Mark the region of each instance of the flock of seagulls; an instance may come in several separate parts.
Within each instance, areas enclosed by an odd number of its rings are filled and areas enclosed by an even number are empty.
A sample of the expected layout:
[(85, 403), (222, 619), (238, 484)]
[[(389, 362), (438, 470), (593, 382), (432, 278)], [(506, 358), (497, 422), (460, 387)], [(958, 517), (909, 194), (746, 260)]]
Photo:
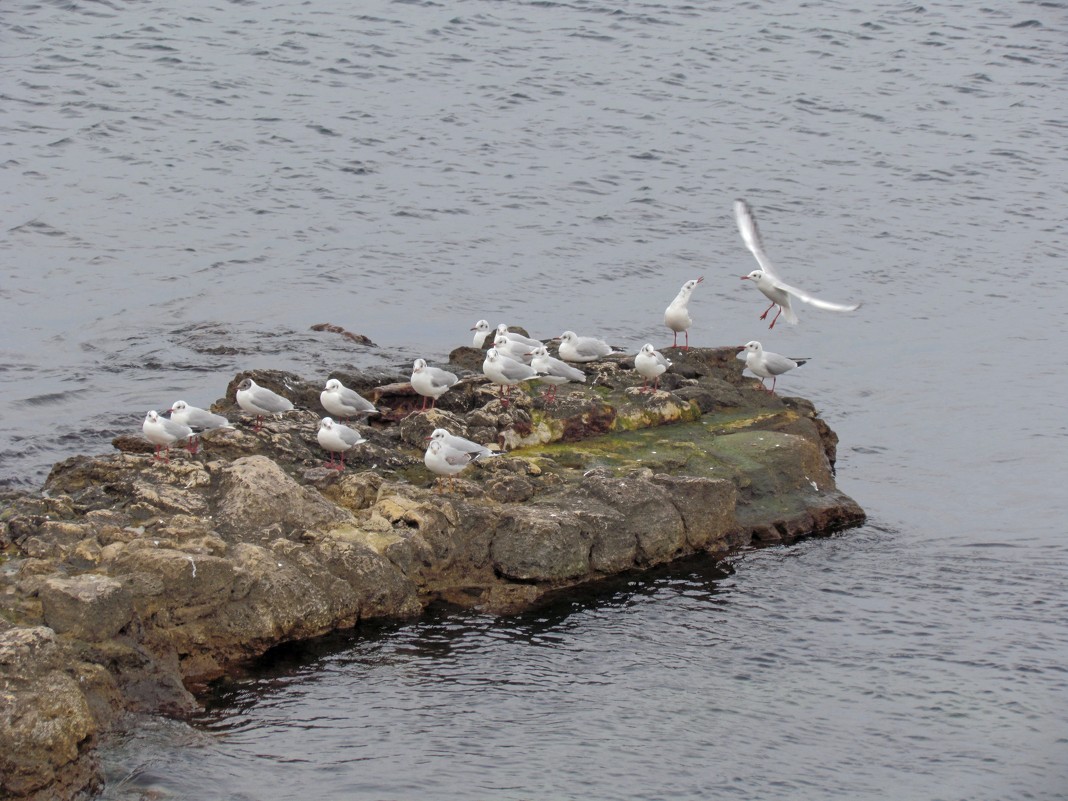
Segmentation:
[[(555, 402), (559, 387), (568, 383), (585, 383), (587, 375), (577, 366), (622, 353), (603, 340), (566, 331), (551, 341), (558, 342), (558, 358), (551, 355), (545, 342), (511, 331), (505, 323), (492, 328), (487, 320), (480, 320), (472, 327), (474, 348), (482, 349), (491, 335), (493, 340), (485, 355), (481, 371), (497, 388), (501, 404), (508, 405), (513, 387), (534, 380), (549, 385), (542, 397), (549, 403)], [(771, 303), (759, 318), (764, 321), (774, 307), (779, 307), (768, 328), (772, 330), (781, 315), (791, 324), (799, 322), (791, 303), (794, 299), (828, 311), (849, 312), (861, 305), (825, 301), (784, 282), (766, 254), (751, 208), (743, 199), (734, 202), (735, 219), (742, 239), (760, 266), (741, 279), (750, 280)], [(359, 431), (344, 424), (349, 418), (364, 419), (379, 412), (375, 405), (336, 379), (329, 379), (320, 395), (320, 403), (331, 416), (321, 418), (316, 441), (330, 456), (325, 466), (344, 471), (346, 454), (366, 441)], [(155, 458), (169, 460), (169, 448), (182, 441), (191, 452), (196, 454), (200, 432), (232, 426), (225, 416), (192, 406), (179, 399), (165, 414), (149, 410), (141, 428), (146, 439), (155, 446)], [(438, 428), (429, 436), (423, 464), (436, 475), (451, 479), (479, 459), (497, 456), (501, 453)], [(765, 350), (760, 342), (753, 340), (738, 349), (745, 354), (746, 367), (759, 378), (765, 391), (774, 392), (777, 377), (806, 363), (807, 359), (793, 359)], [(413, 390), (423, 398), (420, 413), (436, 406), (436, 402), (461, 380), (456, 374), (430, 365), (422, 358), (414, 360), (410, 382)], [(290, 400), (245, 378), (235, 392), (239, 408), (256, 416), (255, 430), (260, 431), (264, 418), (294, 409)], [(688, 331), (692, 324), (688, 306), (693, 292), (704, 280), (704, 276), (686, 281), (664, 313), (664, 324), (674, 333), (672, 349), (679, 349), (678, 334), (684, 334), (684, 351), (689, 349)], [(639, 392), (657, 392), (661, 377), (673, 363), (651, 344), (645, 344), (634, 357), (635, 369), (644, 380)], [(771, 389), (764, 384), (771, 377)]]

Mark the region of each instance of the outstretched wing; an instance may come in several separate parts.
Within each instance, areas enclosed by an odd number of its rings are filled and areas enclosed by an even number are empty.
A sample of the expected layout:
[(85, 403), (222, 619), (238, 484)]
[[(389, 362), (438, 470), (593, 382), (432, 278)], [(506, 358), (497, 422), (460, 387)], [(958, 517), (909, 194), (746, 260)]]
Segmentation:
[(760, 233), (750, 207), (744, 200), (739, 199), (734, 202), (734, 212), (739, 231), (746, 246), (756, 259), (761, 270), (770, 277), (778, 279), (779, 273), (768, 258), (764, 250)]
[(862, 303), (848, 304), (838, 303), (821, 299), (816, 297), (805, 291), (784, 283), (780, 280), (776, 279), (775, 283), (779, 288), (807, 304), (826, 310), (841, 312), (846, 312), (853, 311), (860, 307)]

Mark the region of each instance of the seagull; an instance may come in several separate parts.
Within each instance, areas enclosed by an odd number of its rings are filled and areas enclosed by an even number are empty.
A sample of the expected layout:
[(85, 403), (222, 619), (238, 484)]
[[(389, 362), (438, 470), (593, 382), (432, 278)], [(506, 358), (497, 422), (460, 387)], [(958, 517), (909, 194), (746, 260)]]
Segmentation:
[[(330, 461), (323, 465), (341, 471), (345, 469), (345, 453), (360, 444), (366, 442), (359, 432), (349, 427), (335, 422), (331, 417), (324, 417), (320, 422), (317, 437), (320, 446), (330, 453)], [(335, 452), (339, 457), (339, 461), (335, 462), (334, 457)]]
[(236, 395), (236, 399), (239, 406), (245, 411), (257, 415), (255, 430), (261, 430), (264, 416), (289, 411), (294, 408), (292, 402), (267, 388), (258, 385), (251, 379), (247, 378), (240, 383)]
[(519, 342), (528, 347), (528, 349), (542, 346), (542, 342), (517, 333), (509, 331), (507, 324), (501, 323), (496, 330), (497, 335), (503, 336), (512, 341)]
[[(759, 341), (751, 341), (740, 347), (739, 351), (746, 351), (746, 367), (753, 373), (761, 379), (761, 386), (767, 391), (773, 393), (777, 376), (787, 372), (806, 363), (809, 359), (792, 359), (773, 352), (765, 351)], [(767, 377), (773, 378), (773, 384), (770, 390), (765, 387), (764, 382)]]
[(603, 357), (616, 353), (605, 341), (591, 337), (581, 337), (571, 331), (566, 331), (555, 339), (560, 341), (559, 352), (560, 358), (565, 361), (582, 363), (591, 362)]
[(665, 311), (664, 318), (665, 323), (674, 333), (673, 348), (678, 348), (677, 341), (677, 335), (680, 331), (686, 334), (686, 344), (685, 348), (688, 352), (688, 330), (692, 323), (687, 307), (692, 292), (699, 283), (703, 282), (703, 276), (696, 279), (687, 280), (675, 298)]
[(750, 207), (745, 201), (739, 199), (734, 202), (735, 217), (741, 235), (746, 246), (757, 260), (760, 268), (751, 272), (740, 280), (752, 280), (760, 291), (772, 302), (759, 319), (764, 320), (773, 307), (778, 305), (779, 309), (768, 328), (773, 328), (780, 314), (785, 314), (786, 321), (794, 325), (799, 321), (791, 306), (791, 295), (801, 301), (822, 309), (841, 312), (853, 311), (862, 304), (843, 304), (822, 300), (804, 291), (783, 282), (764, 251), (760, 234)]
[(483, 372), (493, 383), (499, 385), (502, 404), (507, 405), (508, 401), (506, 397), (505, 388), (539, 377), (538, 371), (528, 365), (502, 354), (495, 348), (490, 348), (483, 363)]
[(424, 456), (424, 464), (432, 472), (440, 476), (447, 476), (451, 478), (465, 469), (477, 458), (476, 454), (470, 453), (450, 447), (441, 440), (432, 440), (427, 449)]
[(432, 398), (431, 409), (435, 406), (437, 400), (459, 381), (458, 377), (453, 373), (434, 367), (429, 367), (424, 359), (420, 358), (413, 362), (413, 371), (410, 381), (414, 390), (424, 398), (422, 407), (420, 411), (426, 411), (427, 398)]
[(169, 463), (169, 449), (175, 442), (188, 439), (192, 434), (192, 429), (188, 426), (160, 416), (157, 411), (152, 410), (147, 413), (142, 426), (143, 433), (147, 440), (155, 445), (155, 459), (160, 459), (161, 447), (164, 451), (163, 459)]
[(174, 403), (169, 411), (171, 420), (179, 424), (189, 426), (195, 433), (188, 448), (191, 453), (197, 453), (199, 438), (196, 434), (218, 428), (233, 428), (226, 417), (188, 404), (183, 400), (179, 400)]
[(551, 385), (551, 393), (547, 390), (543, 396), (547, 402), (555, 402), (558, 386), (570, 382), (586, 382), (586, 376), (583, 371), (549, 355), (546, 347), (542, 345), (527, 353), (531, 358), (530, 364), (539, 374), (538, 380)]
[(468, 439), (451, 434), (445, 428), (437, 428), (426, 439), (431, 442), (439, 441), (449, 448), (471, 454), (473, 461), (484, 457), (501, 456), (502, 452), (492, 450), (485, 446)]
[(473, 347), (480, 349), (484, 347), (486, 337), (492, 330), (487, 320), (483, 319), (478, 321), (470, 330), (475, 332), (473, 339)]
[(658, 388), (660, 375), (664, 373), (673, 363), (654, 348), (652, 344), (645, 344), (635, 357), (634, 363), (637, 371), (644, 379), (642, 391), (648, 391), (648, 383), (650, 379), (654, 379), (654, 385), (651, 391), (655, 392)]
[(501, 334), (497, 334), (493, 343), (493, 347), (502, 355), (527, 364), (531, 363), (528, 355), (531, 346), (518, 341), (512, 340)]
[(324, 390), (320, 393), (320, 400), (323, 407), (331, 414), (343, 420), (348, 417), (369, 415), (379, 413), (373, 404), (354, 391), (346, 387), (337, 379), (331, 379), (326, 382)]

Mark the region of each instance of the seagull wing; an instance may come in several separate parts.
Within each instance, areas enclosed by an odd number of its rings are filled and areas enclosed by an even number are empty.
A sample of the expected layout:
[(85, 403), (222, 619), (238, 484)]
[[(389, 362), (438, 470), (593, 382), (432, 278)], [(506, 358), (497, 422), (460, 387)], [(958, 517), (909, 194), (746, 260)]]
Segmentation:
[(763, 355), (764, 366), (769, 373), (774, 376), (780, 375), (796, 367), (797, 363), (790, 359), (777, 353), (765, 351)]
[(749, 205), (743, 200), (738, 199), (734, 204), (734, 212), (739, 231), (746, 246), (758, 262), (759, 267), (767, 275), (772, 278), (778, 279), (778, 272), (767, 256), (764, 250), (759, 230)]
[(436, 388), (447, 388), (456, 384), (459, 379), (455, 374), (438, 368), (429, 368), (428, 366), (427, 371), (432, 384)]
[(828, 301), (818, 298), (805, 291), (784, 283), (776, 278), (774, 282), (776, 286), (805, 303), (826, 310), (844, 312), (853, 311), (860, 307), (862, 303), (849, 304), (845, 304)]

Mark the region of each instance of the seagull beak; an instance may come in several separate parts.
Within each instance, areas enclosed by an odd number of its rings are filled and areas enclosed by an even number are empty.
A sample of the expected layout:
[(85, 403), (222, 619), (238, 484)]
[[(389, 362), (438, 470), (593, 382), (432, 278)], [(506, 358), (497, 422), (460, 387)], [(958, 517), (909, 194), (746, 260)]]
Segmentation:
[(472, 327), (468, 330), (473, 331), (477, 330), (477, 327)]
[(741, 346), (737, 346), (737, 348), (739, 351), (746, 350), (747, 348), (746, 344)]
[(742, 280), (749, 280), (749, 276), (743, 276), (739, 279)]
[(697, 283), (699, 283), (703, 282), (704, 279), (703, 276), (701, 276), (697, 279)]

